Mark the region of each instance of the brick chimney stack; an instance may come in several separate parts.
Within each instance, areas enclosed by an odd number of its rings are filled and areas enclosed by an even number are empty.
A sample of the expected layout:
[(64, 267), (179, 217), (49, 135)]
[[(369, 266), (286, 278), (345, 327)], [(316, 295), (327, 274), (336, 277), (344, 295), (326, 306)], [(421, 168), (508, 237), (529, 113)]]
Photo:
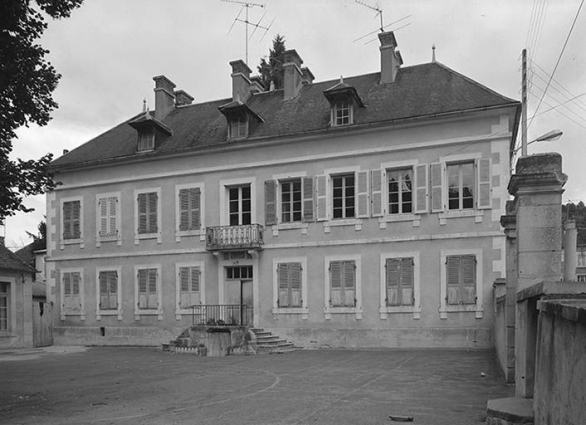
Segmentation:
[(288, 50), (284, 52), (284, 61), (283, 65), (284, 73), (284, 100), (289, 100), (297, 97), (303, 85), (303, 71), (300, 69), (303, 62), (301, 58), (295, 50)]
[(240, 101), (244, 103), (246, 102), (251, 93), (251, 82), (250, 78), (251, 70), (243, 60), (238, 60), (230, 62), (232, 69), (232, 85), (233, 101)]
[(176, 86), (173, 82), (163, 75), (152, 78), (155, 82), (155, 118), (162, 121), (173, 109), (175, 106), (175, 94), (174, 90)]
[(381, 84), (391, 83), (395, 81), (396, 75), (398, 70), (403, 63), (403, 61), (399, 51), (396, 50), (397, 44), (394, 34), (391, 30), (390, 32), (379, 33), (378, 36), (381, 44), (380, 48), (381, 56)]

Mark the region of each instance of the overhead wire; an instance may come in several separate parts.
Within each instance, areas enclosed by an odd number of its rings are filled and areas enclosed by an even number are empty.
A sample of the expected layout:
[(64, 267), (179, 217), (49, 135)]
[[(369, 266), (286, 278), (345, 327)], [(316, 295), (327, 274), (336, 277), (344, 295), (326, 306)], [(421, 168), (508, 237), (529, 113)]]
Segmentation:
[[(557, 80), (553, 77), (552, 82), (554, 86), (556, 85), (561, 89), (565, 91), (569, 96), (571, 96), (575, 97), (575, 95)], [(550, 78), (550, 74), (546, 71), (536, 62), (532, 60), (531, 59), (531, 64), (535, 66), (546, 78)], [(576, 102), (578, 106), (586, 111), (586, 104), (584, 101), (580, 100)]]
[[(579, 119), (584, 121), (585, 125), (586, 123), (586, 118), (582, 116), (570, 108), (566, 105), (564, 105), (564, 108)], [(561, 101), (554, 96), (550, 93), (548, 93), (547, 96), (561, 106), (565, 103), (564, 102), (563, 100)], [(538, 85), (534, 84), (533, 87), (534, 87), (542, 93), (544, 89), (542, 88)], [(536, 95), (536, 93), (529, 91), (534, 95)]]

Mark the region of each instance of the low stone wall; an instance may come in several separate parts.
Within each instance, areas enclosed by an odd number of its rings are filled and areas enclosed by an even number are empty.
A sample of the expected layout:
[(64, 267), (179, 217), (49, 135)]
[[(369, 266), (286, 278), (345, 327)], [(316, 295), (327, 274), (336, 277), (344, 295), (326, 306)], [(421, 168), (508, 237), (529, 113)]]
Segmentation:
[(178, 337), (170, 342), (169, 346), (169, 350), (179, 353), (185, 353), (194, 354), (202, 356), (216, 357), (230, 355), (243, 355), (256, 353), (256, 339), (253, 332), (249, 328), (245, 327), (207, 326), (194, 326), (184, 330)]
[(586, 299), (565, 300), (550, 300), (538, 302), (539, 316), (539, 329), (537, 343), (536, 377), (534, 390), (534, 412), (536, 424), (583, 424), (586, 417)]

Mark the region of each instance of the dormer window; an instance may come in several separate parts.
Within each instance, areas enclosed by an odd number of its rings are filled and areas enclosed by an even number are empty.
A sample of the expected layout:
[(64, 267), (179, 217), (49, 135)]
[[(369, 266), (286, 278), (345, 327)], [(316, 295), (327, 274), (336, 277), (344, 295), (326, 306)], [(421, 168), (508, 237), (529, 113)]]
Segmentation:
[(139, 131), (138, 138), (138, 144), (137, 148), (138, 152), (152, 151), (155, 147), (155, 132), (154, 128), (145, 128), (141, 130), (143, 131)]
[(239, 113), (235, 113), (231, 115), (230, 122), (230, 131), (229, 138), (232, 139), (240, 138), (244, 138), (248, 136), (248, 118), (245, 112), (241, 112)]
[(332, 111), (332, 119), (331, 121), (334, 126), (339, 126), (343, 125), (352, 124), (352, 106), (350, 102), (346, 99), (341, 99), (334, 102), (334, 105)]
[(342, 126), (354, 124), (354, 121), (356, 108), (364, 106), (355, 88), (348, 84), (344, 83), (343, 79), (341, 78), (339, 83), (328, 89), (323, 92), (331, 107), (330, 112), (331, 116), (330, 121), (332, 127)]
[(155, 150), (157, 146), (167, 138), (173, 135), (173, 131), (166, 125), (152, 116), (148, 110), (136, 118), (127, 123), (137, 131), (137, 152), (149, 152)]

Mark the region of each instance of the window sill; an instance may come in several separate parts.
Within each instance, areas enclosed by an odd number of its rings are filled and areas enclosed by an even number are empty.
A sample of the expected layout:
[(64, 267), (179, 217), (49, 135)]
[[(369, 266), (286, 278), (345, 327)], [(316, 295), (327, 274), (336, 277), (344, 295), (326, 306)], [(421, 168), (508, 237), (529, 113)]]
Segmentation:
[(141, 315), (142, 316), (158, 316), (158, 320), (163, 320), (163, 312), (162, 310), (154, 309), (135, 309), (134, 313), (135, 319), (136, 321), (140, 320)]
[(107, 236), (100, 236), (98, 235), (96, 239), (96, 247), (100, 247), (102, 243), (109, 242), (117, 242), (117, 246), (121, 246), (122, 242), (120, 233), (115, 234), (117, 235)]
[(354, 226), (356, 231), (360, 231), (362, 228), (362, 219), (352, 218), (348, 219), (331, 219), (323, 223), (324, 233), (330, 233), (330, 229), (331, 227)]
[(465, 312), (474, 313), (477, 319), (483, 319), (483, 307), (476, 304), (469, 304), (467, 305), (447, 305), (441, 306), (439, 311), (440, 313), (440, 319), (447, 319), (447, 313), (460, 313)]
[(379, 225), (380, 229), (387, 229), (387, 223), (402, 222), (413, 221), (413, 227), (419, 227), (421, 219), (419, 214), (408, 213), (406, 214), (396, 214), (386, 215), (380, 218), (379, 219)]
[(379, 308), (380, 318), (382, 320), (386, 320), (389, 313), (390, 314), (413, 314), (413, 319), (420, 319), (421, 311), (421, 307), (409, 306), (387, 306)]
[(180, 242), (182, 237), (186, 237), (199, 236), (200, 241), (205, 241), (205, 230), (201, 230), (204, 228), (202, 226), (202, 229), (193, 230), (181, 231), (176, 231), (175, 234), (175, 240), (176, 242)]
[(471, 209), (469, 210), (451, 210), (442, 212), (438, 214), (440, 225), (445, 225), (448, 219), (458, 218), (475, 217), (475, 223), (482, 223), (483, 220), (484, 210), (479, 210)]
[[(308, 307), (299, 307), (285, 308), (273, 307), (272, 311), (273, 315), (300, 315), (302, 316), (302, 320), (307, 320), (308, 318)], [(279, 320), (277, 319), (275, 318), (275, 320)]]
[(308, 231), (309, 224), (305, 222), (293, 222), (289, 223), (280, 223), (272, 226), (272, 233), (274, 237), (278, 236), (280, 230), (301, 230), (301, 234), (306, 235)]
[(74, 312), (68, 311), (63, 311), (62, 309), (60, 319), (63, 320), (67, 319), (66, 318), (66, 316), (79, 316), (80, 320), (85, 321), (85, 311), (78, 311)]
[(97, 310), (96, 315), (96, 320), (100, 321), (102, 316), (117, 316), (118, 320), (122, 320), (123, 318), (122, 314), (122, 310)]
[(362, 312), (362, 307), (324, 307), (325, 320), (330, 320), (332, 314), (356, 314), (356, 320), (361, 320), (363, 311)]
[(60, 249), (63, 250), (66, 244), (67, 245), (79, 245), (82, 250), (84, 247), (84, 240), (83, 238), (79, 238), (77, 239), (61, 239), (60, 244)]
[(152, 239), (156, 239), (158, 243), (162, 243), (161, 234), (159, 233), (139, 234), (136, 233), (135, 236), (135, 242), (134, 240), (135, 245), (138, 245), (140, 240)]

